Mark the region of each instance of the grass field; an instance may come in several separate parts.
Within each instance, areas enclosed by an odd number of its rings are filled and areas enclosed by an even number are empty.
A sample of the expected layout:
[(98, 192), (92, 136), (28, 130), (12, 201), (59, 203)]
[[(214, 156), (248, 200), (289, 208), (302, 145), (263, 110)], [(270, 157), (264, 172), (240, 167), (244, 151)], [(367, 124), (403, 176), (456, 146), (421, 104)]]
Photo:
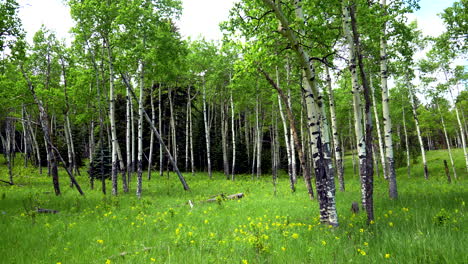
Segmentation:
[[(69, 181), (61, 171), (62, 197), (54, 196), (51, 180), (45, 175), (39, 176), (36, 169), (19, 167), (15, 167), (15, 181), (19, 186), (0, 185), (0, 263), (233, 263), (468, 263), (468, 218), (467, 214), (468, 186), (462, 150), (454, 150), (459, 179), (448, 185), (441, 160), (448, 159), (446, 151), (432, 151), (428, 153), (430, 180), (424, 181), (421, 164), (414, 164), (411, 178), (406, 177), (406, 167), (398, 170), (399, 200), (388, 200), (386, 180), (375, 179), (375, 223), (366, 226), (365, 213), (352, 214), (350, 210), (352, 201), (359, 201), (359, 179), (353, 175), (350, 159), (346, 161), (346, 192), (336, 192), (340, 226), (334, 229), (318, 223), (318, 202), (308, 200), (303, 181), (298, 181), (298, 191), (292, 194), (289, 190), (286, 174), (280, 177), (276, 197), (273, 193), (271, 176), (265, 175), (259, 180), (252, 180), (250, 175), (239, 176), (235, 182), (226, 181), (222, 174), (215, 174), (211, 181), (205, 173), (184, 174), (192, 190), (185, 193), (175, 175), (160, 177), (154, 173), (152, 181), (144, 181), (142, 200), (136, 199), (133, 182), (131, 192), (114, 197), (101, 195), (98, 181), (96, 190), (90, 190), (86, 176), (77, 178), (86, 194), (81, 197), (75, 189), (68, 188)], [(246, 195), (243, 199), (221, 201), (210, 203), (197, 203), (219, 193), (232, 194), (240, 192)], [(59, 214), (38, 214), (33, 211), (37, 207), (59, 210)], [(0, 166), (0, 179), (7, 179), (6, 165)], [(187, 205), (188, 200), (195, 201), (194, 209)]]

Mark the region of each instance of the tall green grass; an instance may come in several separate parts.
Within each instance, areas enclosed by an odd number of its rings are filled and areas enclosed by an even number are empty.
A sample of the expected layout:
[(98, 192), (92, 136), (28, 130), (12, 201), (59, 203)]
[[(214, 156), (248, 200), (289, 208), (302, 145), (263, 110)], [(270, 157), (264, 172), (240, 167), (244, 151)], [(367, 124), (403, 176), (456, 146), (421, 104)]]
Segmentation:
[[(275, 196), (270, 175), (252, 180), (250, 175), (240, 175), (234, 182), (226, 180), (222, 174), (215, 174), (211, 181), (205, 173), (184, 174), (192, 190), (184, 192), (175, 175), (161, 177), (155, 173), (151, 181), (144, 181), (143, 198), (138, 200), (134, 192), (135, 182), (131, 187), (131, 192), (114, 197), (110, 195), (104, 196), (98, 188), (90, 190), (85, 176), (77, 177), (86, 193), (82, 198), (75, 189), (70, 188), (66, 175), (61, 172), (62, 196), (55, 197), (50, 177), (38, 174), (36, 169), (15, 167), (15, 186), (0, 185), (0, 263), (221, 263), (468, 263), (467, 209), (468, 191), (462, 150), (455, 150), (455, 154), (459, 179), (450, 184), (446, 180), (442, 160), (448, 158), (445, 151), (432, 151), (428, 153), (430, 180), (424, 180), (420, 164), (413, 164), (411, 179), (406, 176), (406, 167), (398, 170), (399, 200), (388, 200), (387, 183), (382, 177), (375, 180), (375, 223), (366, 226), (365, 213), (354, 214), (350, 211), (351, 203), (360, 200), (358, 175), (354, 175), (349, 157), (346, 161), (346, 192), (336, 192), (340, 226), (333, 228), (319, 224), (317, 201), (309, 201), (303, 181), (298, 181), (296, 194), (290, 192), (286, 174), (281, 175)], [(200, 203), (219, 193), (232, 194), (240, 192), (247, 196), (239, 200), (221, 200), (211, 203)], [(38, 214), (33, 211), (37, 207), (59, 210), (59, 214)], [(7, 179), (7, 169), (3, 165), (0, 169), (0, 179)], [(190, 200), (195, 203), (193, 209), (186, 203)]]

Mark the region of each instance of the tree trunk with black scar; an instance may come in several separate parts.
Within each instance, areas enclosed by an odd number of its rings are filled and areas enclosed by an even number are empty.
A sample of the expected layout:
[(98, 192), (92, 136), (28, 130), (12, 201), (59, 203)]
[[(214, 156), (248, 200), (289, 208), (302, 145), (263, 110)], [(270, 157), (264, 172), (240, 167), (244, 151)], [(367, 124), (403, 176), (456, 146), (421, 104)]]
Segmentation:
[[(324, 149), (322, 143), (322, 137), (320, 129), (320, 119), (322, 103), (322, 99), (319, 95), (315, 79), (316, 78), (314, 65), (311, 62), (311, 58), (308, 53), (301, 44), (296, 32), (290, 27), (290, 23), (288, 19), (282, 11), (281, 4), (271, 0), (262, 0), (266, 5), (273, 10), (274, 14), (281, 24), (280, 33), (287, 39), (297, 58), (297, 61), (301, 67), (305, 76), (304, 81), (304, 96), (306, 101), (308, 117), (308, 129), (311, 140), (312, 156), (314, 160), (314, 164), (316, 179), (317, 191), (320, 210), (320, 219), (322, 223), (328, 224), (334, 226), (338, 226), (338, 219), (335, 202), (334, 191), (334, 185), (330, 185), (334, 180), (333, 175), (327, 175), (327, 169), (328, 165), (325, 160)], [(301, 23), (305, 23), (304, 17), (302, 11), (301, 1), (296, 0), (294, 4), (296, 16)], [(305, 30), (300, 29), (300, 35), (305, 35)]]
[(361, 183), (361, 200), (363, 208), (366, 208), (366, 158), (368, 153), (366, 153), (365, 137), (363, 129), (363, 120), (361, 108), (361, 97), (360, 99), (361, 89), (357, 69), (357, 57), (358, 57), (356, 44), (354, 40), (354, 35), (352, 31), (352, 22), (349, 8), (343, 0), (342, 6), (343, 18), (343, 24), (344, 32), (348, 46), (349, 54), (349, 69), (351, 73), (352, 83), (353, 105), (353, 109), (355, 121), (354, 124), (356, 140), (359, 162), (359, 172)]
[[(362, 53), (360, 47), (360, 43), (356, 20), (355, 15), (355, 7), (353, 4), (350, 8), (351, 25), (353, 34), (353, 38), (356, 49), (361, 79), (363, 86), (365, 102), (365, 113), (366, 117), (365, 136), (365, 147), (366, 151), (365, 166), (365, 178), (364, 178), (366, 206), (365, 207), (367, 214), (367, 222), (369, 223), (374, 220), (373, 197), (373, 169), (372, 146), (372, 116), (370, 108), (371, 106), (371, 92), (367, 80), (365, 73)], [(396, 185), (394, 190), (396, 193)]]
[(332, 127), (333, 141), (334, 149), (336, 164), (336, 170), (338, 174), (339, 183), (340, 191), (345, 191), (344, 170), (343, 162), (341, 153), (342, 151), (338, 134), (336, 115), (334, 96), (332, 88), (331, 79), (328, 66), (324, 66), (326, 67), (327, 85), (329, 97), (329, 103), (331, 119)]

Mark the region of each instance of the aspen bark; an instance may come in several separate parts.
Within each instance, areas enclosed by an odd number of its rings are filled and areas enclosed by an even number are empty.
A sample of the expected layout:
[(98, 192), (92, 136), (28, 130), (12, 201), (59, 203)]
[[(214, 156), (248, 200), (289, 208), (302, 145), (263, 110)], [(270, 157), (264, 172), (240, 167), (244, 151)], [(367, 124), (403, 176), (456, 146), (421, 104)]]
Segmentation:
[(427, 180), (429, 176), (425, 152), (424, 145), (422, 138), (417, 111), (416, 103), (414, 97), (412, 88), (412, 84), (407, 80), (408, 87), (409, 91), (410, 100), (412, 107), (413, 117), (415, 121), (415, 124), (417, 132), (418, 139), (420, 147), (421, 153), (424, 169), (424, 175), (426, 180)]
[(375, 97), (375, 88), (372, 84), (372, 78), (370, 78), (370, 84), (372, 93), (373, 109), (376, 122), (376, 131), (378, 138), (379, 149), (381, 162), (383, 171), (384, 178), (388, 180), (389, 179), (387, 167), (387, 164), (385, 160), (385, 155), (384, 144), (382, 139), (380, 125), (380, 121), (378, 113), (376, 100)]
[(191, 170), (193, 176), (195, 172), (194, 158), (193, 139), (192, 117), (192, 111), (191, 102), (195, 97), (194, 95), (194, 98), (190, 98), (189, 103), (188, 109), (189, 121), (189, 134), (190, 148), (190, 152)]
[(144, 65), (141, 60), (139, 63), (140, 72), (139, 81), (139, 98), (138, 103), (139, 101), (138, 107), (139, 111), (138, 112), (138, 151), (137, 174), (137, 183), (136, 194), (138, 198), (141, 198), (142, 186), (142, 173), (143, 151), (143, 110), (144, 104), (143, 106), (144, 90)]
[(231, 176), (231, 180), (234, 180), (235, 178), (235, 174), (236, 154), (236, 140), (235, 121), (235, 117), (234, 113), (235, 113), (233, 100), (232, 89), (230, 92), (231, 117), (231, 122), (232, 142), (232, 161)]
[[(288, 134), (288, 127), (286, 121), (286, 119), (283, 112), (281, 98), (279, 94), (278, 95), (278, 104), (280, 115), (282, 122), (284, 133), (285, 145), (287, 154), (288, 164), (288, 172), (290, 184), (290, 188), (292, 192), (295, 192), (295, 183), (296, 183), (293, 177), (292, 170), (291, 153), (290, 149), (292, 145), (289, 143), (290, 138)], [(278, 68), (276, 66), (276, 81), (279, 88), (280, 86)]]
[(172, 141), (172, 154), (176, 163), (178, 162), (177, 140), (176, 133), (176, 129), (174, 113), (173, 100), (172, 96), (173, 92), (173, 90), (171, 87), (169, 90), (169, 96), (170, 116), (170, 127), (171, 133), (170, 133)]
[(118, 163), (117, 165), (118, 160), (117, 151), (118, 146), (116, 129), (115, 112), (115, 107), (114, 84), (114, 73), (111, 49), (109, 44), (106, 40), (106, 45), (109, 67), (109, 116), (111, 128), (111, 140), (112, 148), (111, 152), (112, 164), (112, 171), (111, 175), (112, 181), (112, 194), (117, 196), (118, 192), (117, 172)]
[(25, 115), (25, 108), (24, 104), (22, 104), (21, 113), (22, 121), (21, 119), (22, 127), (23, 131), (22, 131), (24, 146), (23, 144), (24, 163), (24, 165), (25, 169), (28, 165), (28, 160), (30, 152), (29, 153), (29, 148), (28, 146), (30, 145), (28, 141), (29, 138), (27, 126), (27, 121)]
[[(463, 150), (465, 159), (465, 166), (467, 173), (468, 171), (468, 154), (466, 145), (466, 141), (465, 132), (467, 131), (463, 131), (463, 127), (461, 121), (459, 111), (457, 106), (456, 103), (454, 105), (457, 119), (457, 121), (459, 128), (461, 142), (461, 146)], [(453, 102), (455, 102), (453, 96), (451, 90), (449, 86), (449, 91)]]
[(190, 94), (191, 86), (188, 87), (187, 96), (186, 111), (185, 130), (185, 171), (188, 171), (189, 153), (189, 118), (190, 120), (189, 113), (189, 109), (191, 105), (190, 103), (190, 99), (191, 95)]
[(131, 115), (131, 106), (132, 108), (130, 93), (128, 88), (126, 88), (126, 101), (127, 99), (126, 106), (126, 153), (127, 173), (129, 181), (130, 182), (131, 175), (132, 171), (132, 162), (133, 164), (132, 155), (131, 149), (132, 147), (132, 140), (131, 142), (132, 136), (132, 126), (131, 124), (132, 120)]
[(257, 179), (261, 177), (262, 172), (261, 167), (262, 150), (263, 132), (263, 122), (259, 121), (260, 109), (259, 95), (257, 95), (256, 100), (256, 133), (257, 141), (256, 139), (257, 146), (256, 144), (257, 150), (256, 167), (256, 171)]
[[(149, 124), (159, 142), (162, 146), (165, 152), (168, 157), (169, 161), (172, 165), (180, 181), (183, 186), (184, 190), (190, 190), (190, 189), (183, 176), (177, 166), (177, 163), (175, 163), (173, 158), (169, 150), (166, 146), (154, 124), (149, 116), (146, 112), (144, 108), (141, 109), (143, 109), (143, 113), (146, 120)], [(129, 88), (131, 94), (134, 100), (138, 100), (135, 94), (124, 75), (122, 73), (121, 75), (125, 85)]]
[(209, 125), (207, 105), (206, 98), (206, 93), (205, 80), (203, 75), (203, 113), (205, 128), (205, 138), (206, 144), (207, 156), (208, 174), (210, 179), (212, 179), (211, 162), (210, 143), (210, 127)]
[(331, 119), (332, 129), (333, 141), (334, 149), (336, 164), (336, 170), (338, 174), (339, 183), (340, 191), (345, 191), (344, 170), (342, 156), (342, 151), (338, 134), (336, 115), (334, 96), (332, 88), (331, 79), (328, 66), (324, 66), (326, 67), (326, 73), (327, 85), (329, 97), (329, 103)]
[[(366, 153), (364, 175), (363, 180), (365, 188), (365, 208), (367, 215), (367, 222), (369, 223), (374, 220), (373, 193), (373, 167), (372, 144), (373, 139), (372, 136), (372, 120), (370, 90), (364, 68), (363, 57), (361, 50), (358, 30), (355, 15), (355, 5), (351, 5), (350, 8), (351, 28), (353, 33), (353, 40), (359, 67), (360, 78), (362, 82), (365, 102), (365, 149)], [(390, 182), (390, 189), (396, 192), (396, 181), (394, 186), (392, 187)], [(395, 192), (395, 197), (397, 197)]]
[(407, 174), (409, 179), (411, 176), (411, 169), (410, 164), (411, 166), (410, 159), (410, 154), (408, 137), (406, 125), (405, 109), (402, 106), (402, 115), (405, 141), (406, 154), (407, 168)]
[(450, 160), (453, 173), (455, 179), (457, 179), (457, 176), (453, 158), (451, 149), (451, 145), (447, 132), (445, 123), (440, 107), (440, 106), (436, 101), (436, 105), (440, 116), (443, 129), (446, 142), (447, 146), (447, 148)]
[[(148, 161), (148, 168), (147, 177), (149, 181), (151, 178), (151, 173), (154, 153), (154, 132), (155, 131), (151, 130), (150, 135), (150, 147)], [(151, 116), (151, 120), (154, 124), (156, 121), (156, 115), (155, 111), (153, 94), (154, 90), (154, 82), (151, 86), (150, 96)]]
[[(162, 86), (163, 85), (159, 84), (158, 95), (158, 122), (159, 130), (162, 134), (163, 133), (162, 126), (162, 111), (161, 92)], [(163, 149), (162, 145), (164, 145), (160, 142), (159, 150), (159, 154), (160, 164), (159, 162), (160, 168), (160, 176), (163, 176)]]
[[(56, 153), (64, 164), (66, 164), (58, 151), (53, 144), (51, 137), (49, 123), (49, 118), (44, 108), (41, 100), (36, 97), (35, 88), (31, 81), (24, 71), (21, 64), (21, 71), (23, 76), (28, 83), (28, 87), (33, 97), (35, 102), (38, 107), (40, 117), (40, 121), (46, 143), (46, 147), (49, 153), (49, 160), (51, 170), (51, 174), (55, 193), (57, 196), (61, 194), (60, 190), (58, 172), (56, 156)], [(84, 194), (80, 186), (76, 181), (74, 177), (71, 173), (66, 166), (64, 166), (73, 184), (77, 189), (82, 196)]]
[(10, 185), (14, 185), (13, 179), (12, 162), (12, 155), (15, 138), (15, 131), (14, 127), (13, 120), (8, 120), (7, 118), (5, 129), (5, 135), (6, 133), (5, 140), (5, 150), (7, 161), (9, 180)]
[[(299, 139), (295, 123), (295, 119), (293, 114), (292, 109), (287, 103), (288, 101), (287, 97), (281, 88), (280, 89), (279, 83), (275, 83), (271, 77), (263, 70), (260, 67), (259, 70), (264, 75), (267, 80), (278, 93), (278, 94), (282, 100), (286, 107), (286, 110), (293, 137), (294, 146), (297, 150), (302, 170), (305, 183), (310, 199), (313, 200), (314, 198), (313, 190), (311, 182), (311, 174), (309, 168), (307, 167), (305, 155), (302, 151), (302, 143)], [(281, 101), (278, 102), (281, 103)]]
[[(334, 226), (338, 226), (338, 219), (336, 211), (334, 192), (334, 186), (329, 186), (333, 179), (333, 175), (327, 175), (326, 167), (327, 165), (324, 156), (324, 150), (322, 142), (322, 137), (320, 129), (320, 119), (322, 103), (318, 93), (315, 81), (315, 66), (311, 63), (311, 58), (301, 44), (295, 32), (290, 28), (290, 24), (283, 12), (281, 8), (281, 4), (271, 0), (263, 0), (264, 4), (272, 9), (281, 24), (281, 29), (280, 31), (289, 42), (297, 57), (299, 63), (305, 75), (305, 79), (304, 95), (306, 99), (308, 118), (308, 128), (311, 139), (312, 155), (314, 158), (317, 189), (320, 211), (320, 218), (322, 223), (326, 223)], [(296, 10), (296, 15), (304, 24), (304, 19), (302, 13), (301, 1), (295, 0)], [(304, 29), (300, 31), (301, 35), (305, 35)]]
[[(397, 199), (398, 197), (396, 176), (395, 169), (395, 163), (393, 150), (392, 133), (392, 125), (390, 113), (390, 102), (388, 89), (387, 82), (388, 76), (387, 61), (387, 57), (386, 26), (386, 21), (382, 26), (382, 35), (380, 39), (380, 56), (382, 96), (383, 119), (384, 127), (385, 150), (386, 160), (386, 166), (388, 170), (387, 174), (389, 182), (389, 197), (392, 199)], [(388, 14), (386, 13), (386, 0), (381, 0), (381, 7), (385, 10), (384, 15)]]
[(355, 119), (354, 126), (356, 134), (356, 143), (358, 152), (360, 177), (361, 181), (361, 200), (363, 208), (366, 208), (366, 187), (365, 183), (366, 179), (366, 161), (367, 155), (366, 151), (365, 138), (363, 130), (363, 119), (361, 109), (361, 100), (360, 96), (361, 92), (357, 70), (357, 49), (354, 42), (352, 30), (350, 11), (343, 0), (342, 6), (343, 18), (343, 26), (349, 50), (349, 69), (351, 73), (352, 81), (353, 107), (354, 115)]
[(228, 129), (227, 118), (227, 113), (226, 105), (224, 100), (221, 100), (221, 119), (220, 117), (221, 125), (221, 137), (222, 143), (221, 141), (222, 146), (223, 164), (223, 168), (224, 174), (226, 177), (226, 179), (229, 179), (229, 174), (230, 176), (229, 169), (229, 163), (227, 153), (227, 133)]
[[(297, 181), (296, 159), (294, 144), (293, 134), (291, 130), (292, 128), (290, 126), (290, 137), (289, 144), (290, 142), (291, 161), (291, 169), (292, 177), (295, 184)], [(288, 89), (287, 95), (288, 99), (288, 102), (287, 102), (290, 109), (292, 109), (291, 97), (291, 93), (289, 87)]]

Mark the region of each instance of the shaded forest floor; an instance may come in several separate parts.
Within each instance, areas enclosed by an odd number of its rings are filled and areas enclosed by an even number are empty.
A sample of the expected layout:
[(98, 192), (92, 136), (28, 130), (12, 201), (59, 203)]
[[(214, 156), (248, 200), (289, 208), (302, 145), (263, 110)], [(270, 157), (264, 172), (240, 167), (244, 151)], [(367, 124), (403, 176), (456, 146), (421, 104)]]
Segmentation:
[[(353, 174), (350, 156), (346, 162), (346, 192), (336, 192), (340, 227), (335, 229), (319, 224), (317, 202), (308, 200), (303, 181), (299, 179), (297, 192), (292, 194), (285, 173), (281, 176), (274, 196), (271, 176), (265, 175), (260, 179), (252, 180), (250, 175), (240, 175), (233, 183), (217, 172), (210, 181), (205, 173), (184, 174), (192, 190), (185, 193), (175, 175), (161, 177), (154, 172), (152, 181), (144, 180), (142, 200), (135, 197), (135, 182), (131, 186), (131, 192), (127, 194), (120, 193), (118, 197), (105, 196), (99, 191), (100, 181), (96, 182), (96, 189), (90, 191), (87, 176), (77, 177), (85, 192), (84, 198), (74, 189), (68, 188), (69, 180), (61, 170), (62, 197), (54, 196), (51, 180), (45, 174), (40, 176), (34, 168), (21, 168), (19, 155), (15, 172), (16, 186), (0, 185), (0, 263), (220, 263), (468, 263), (468, 217), (467, 210), (468, 194), (467, 175), (464, 169), (463, 151), (455, 150), (456, 161), (459, 179), (448, 185), (441, 160), (448, 159), (446, 151), (430, 151), (428, 155), (430, 175), (429, 181), (424, 180), (421, 164), (413, 164), (412, 177), (408, 179), (405, 167), (398, 169), (399, 200), (388, 200), (386, 181), (379, 177), (375, 181), (375, 223), (367, 226), (365, 213), (354, 214), (350, 211), (351, 203), (360, 199), (359, 178)], [(232, 194), (241, 192), (247, 195), (242, 199), (203, 203), (197, 203), (219, 193)], [(59, 214), (38, 214), (33, 211), (37, 207), (58, 210)], [(7, 180), (7, 169), (1, 160), (0, 179)], [(193, 209), (187, 204), (188, 200), (196, 201)]]

